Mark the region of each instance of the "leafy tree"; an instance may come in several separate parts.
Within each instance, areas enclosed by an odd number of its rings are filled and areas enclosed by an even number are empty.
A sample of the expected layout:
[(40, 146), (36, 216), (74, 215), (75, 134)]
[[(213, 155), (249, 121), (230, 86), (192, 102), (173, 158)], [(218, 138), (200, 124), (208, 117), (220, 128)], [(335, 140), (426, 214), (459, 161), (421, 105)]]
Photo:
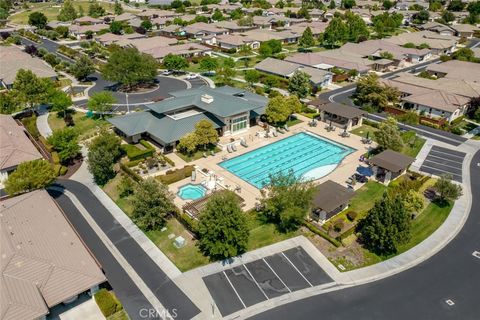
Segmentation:
[(480, 121), (480, 96), (476, 97), (473, 97), (470, 99), (469, 106), (466, 113), (468, 117), (474, 120)]
[(77, 18), (77, 13), (71, 1), (70, 0), (66, 0), (63, 4), (63, 5), (61, 9), (57, 18), (60, 21), (71, 21)]
[(394, 32), (397, 28), (401, 26), (403, 19), (403, 15), (398, 13), (393, 13), (383, 12), (385, 13), (372, 17), (372, 21), (375, 31), (379, 37), (383, 37), (389, 34)]
[(47, 140), (48, 142), (58, 154), (61, 163), (67, 163), (74, 158), (80, 153), (80, 147), (78, 143), (78, 133), (72, 128), (66, 128), (55, 130), (51, 136), (49, 136)]
[(164, 57), (162, 63), (166, 69), (171, 70), (180, 71), (186, 69), (189, 65), (187, 60), (183, 57), (177, 55), (171, 54), (169, 54)]
[(263, 212), (266, 218), (277, 224), (281, 231), (288, 231), (295, 230), (299, 227), (309, 211), (314, 191), (313, 185), (309, 182), (302, 182), (291, 170), (287, 172), (280, 172), (270, 175), (270, 180), (266, 187), (268, 191), (268, 197), (264, 196), (261, 201), (263, 208)]
[(429, 12), (426, 10), (422, 10), (420, 11), (414, 15), (414, 19), (416, 22), (421, 23), (427, 22), (430, 16)]
[(304, 72), (296, 70), (292, 76), (289, 80), (288, 88), (289, 92), (296, 95), (300, 98), (304, 98), (311, 92), (310, 79), (310, 75)]
[(71, 98), (68, 94), (61, 90), (56, 90), (50, 95), (49, 102), (50, 100), (51, 109), (60, 113), (61, 113), (63, 118), (65, 118), (66, 114), (66, 112), (70, 106), (72, 106), (73, 103)]
[(407, 42), (409, 43), (406, 43), (402, 46), (405, 48), (416, 48), (415, 44), (411, 42)]
[(330, 9), (334, 9), (336, 8), (336, 4), (334, 0), (331, 0), (328, 7)]
[(28, 108), (32, 108), (41, 103), (46, 102), (47, 92), (51, 92), (51, 88), (53, 87), (53, 82), (49, 79), (43, 78), (39, 78), (30, 70), (20, 69), (17, 73), (15, 80), (13, 84), (13, 92), (18, 102), (24, 104)]
[(198, 225), (199, 241), (200, 250), (206, 255), (214, 259), (224, 259), (236, 256), (246, 251), (248, 243), (249, 233), (246, 219), (240, 207), (238, 199), (234, 193), (230, 191), (224, 191), (215, 194), (210, 198), (200, 216)]
[(66, 26), (59, 26), (55, 28), (55, 32), (58, 33), (59, 37), (63, 38), (67, 38), (69, 33), (69, 28)]
[(117, 1), (115, 1), (114, 7), (114, 11), (115, 15), (121, 15), (124, 11), (122, 5)]
[(386, 85), (380, 84), (378, 75), (374, 74), (370, 74), (363, 77), (357, 81), (357, 85), (355, 95), (356, 100), (361, 106), (366, 107), (371, 107), (376, 111), (380, 111), (384, 108), (391, 104), (395, 104), (399, 101), (400, 95), (397, 89)]
[[(238, 50), (238, 52), (244, 56), (246, 56), (252, 53), (252, 48), (247, 44), (243, 44), (243, 46), (242, 44)], [(244, 60), (246, 60), (245, 58)]]
[(95, 0), (94, 0), (90, 2), (90, 3), (88, 11), (88, 15), (92, 17), (97, 18), (105, 15), (106, 13), (105, 9)]
[(25, 46), (25, 47), (24, 51), (32, 56), (36, 55), (38, 52), (38, 50), (36, 46), (32, 44), (33, 45), (29, 45)]
[(306, 48), (311, 47), (315, 45), (315, 42), (312, 31), (310, 27), (307, 27), (304, 31), (302, 35), (299, 40), (299, 44), (301, 48), (302, 47)]
[(205, 120), (201, 120), (195, 125), (195, 129), (194, 133), (197, 137), (197, 144), (199, 145), (203, 145), (205, 150), (206, 150), (207, 145), (211, 144), (215, 144), (217, 143), (219, 139), (217, 130), (214, 128), (212, 122), (204, 119)]
[(448, 11), (452, 11), (457, 12), (463, 11), (466, 5), (466, 3), (465, 3), (460, 0), (453, 0), (448, 4), (447, 9)]
[(144, 230), (156, 230), (164, 225), (167, 215), (175, 211), (176, 207), (173, 203), (173, 196), (166, 185), (159, 183), (154, 177), (150, 177), (139, 183), (132, 198), (133, 211), (132, 212), (132, 218), (139, 227)]
[(469, 61), (473, 62), (476, 60), (474, 52), (469, 48), (460, 48), (452, 54), (452, 59), (456, 60), (465, 61)]
[(291, 110), (283, 96), (278, 96), (269, 100), (265, 111), (265, 115), (269, 123), (276, 124), (285, 122), (291, 114)]
[[(221, 67), (218, 68), (216, 72), (217, 78), (218, 78), (220, 83), (224, 84), (229, 85), (232, 83), (232, 78), (235, 76), (236, 72), (232, 67), (230, 67), (224, 63)], [(227, 61), (229, 60), (224, 60)]]
[(90, 96), (90, 98), (87, 103), (89, 110), (94, 111), (100, 113), (103, 117), (105, 112), (107, 112), (111, 110), (113, 104), (116, 103), (116, 99), (114, 97), (110, 92), (106, 91), (100, 91)]
[(424, 196), (419, 192), (412, 189), (410, 189), (405, 195), (403, 198), (404, 205), (406, 210), (411, 213), (419, 213), (423, 209), (425, 204), (424, 201)]
[(385, 150), (386, 149), (390, 149), (396, 151), (401, 151), (403, 147), (403, 141), (396, 121), (393, 117), (389, 117), (388, 119), (380, 123), (379, 130), (374, 133), (376, 141), (381, 149)]
[(145, 20), (143, 21), (142, 21), (140, 26), (143, 28), (148, 31), (152, 30), (153, 25), (152, 24), (149, 20)]
[(216, 9), (212, 15), (211, 18), (214, 21), (220, 21), (225, 19), (222, 13), (219, 9)]
[(393, 2), (389, 0), (384, 0), (382, 4), (383, 8), (386, 10), (388, 10), (394, 6), (394, 2)]
[(107, 63), (102, 67), (102, 75), (108, 80), (117, 82), (125, 86), (129, 89), (140, 83), (144, 83), (153, 81), (157, 74), (157, 61), (151, 56), (140, 52), (135, 48), (126, 48), (122, 49), (116, 49), (111, 53)]
[(17, 103), (15, 98), (12, 92), (10, 91), (3, 91), (5, 92), (0, 92), (0, 114), (10, 114), (16, 111), (17, 111)]
[(96, 183), (100, 185), (106, 184), (109, 180), (115, 176), (115, 172), (113, 166), (122, 154), (121, 143), (120, 139), (113, 133), (102, 130), (99, 135), (90, 142), (88, 146), (88, 167), (89, 171), (93, 176)]
[(397, 252), (398, 245), (405, 243), (410, 238), (410, 224), (411, 220), (410, 215), (405, 206), (400, 196), (391, 196), (384, 194), (383, 198), (376, 202), (373, 208), (369, 210), (367, 216), (359, 222), (357, 229), (361, 234), (361, 238), (364, 245), (368, 250), (380, 255), (389, 255)]
[(119, 21), (113, 21), (110, 25), (109, 29), (111, 33), (119, 35), (122, 32), (123, 28), (123, 23)]
[(344, 22), (340, 17), (334, 17), (330, 22), (325, 31), (323, 35), (323, 41), (326, 46), (331, 47), (339, 46), (344, 42), (347, 37), (348, 32), (348, 28)]
[(265, 41), (260, 44), (259, 53), (264, 57), (269, 57), (281, 52), (282, 48), (282, 44), (281, 41), (274, 39), (270, 39), (272, 40)]
[(429, 6), (429, 11), (436, 12), (436, 11), (440, 11), (443, 7), (441, 2), (439, 1), (430, 1)]
[(360, 16), (349, 11), (345, 13), (346, 24), (347, 28), (346, 38), (344, 41), (356, 42), (363, 41), (362, 39), (367, 40), (370, 35), (370, 33), (366, 23)]
[(83, 6), (79, 5), (78, 8), (78, 17), (82, 17), (86, 14), (84, 14), (84, 10)]
[(51, 184), (55, 178), (55, 173), (50, 163), (43, 159), (32, 160), (34, 161), (23, 162), (18, 165), (15, 171), (9, 175), (5, 183), (5, 190), (9, 195), (13, 195), (38, 189), (43, 188)]
[(449, 23), (455, 20), (455, 15), (451, 12), (446, 10), (446, 11), (443, 12), (441, 17), (442, 17), (443, 20), (447, 23)]
[(199, 140), (197, 135), (193, 132), (181, 137), (176, 147), (178, 150), (182, 152), (187, 154), (191, 154), (196, 151), (197, 147), (199, 143), (198, 142)]
[(393, 54), (391, 52), (385, 51), (381, 51), (383, 52), (380, 52), (379, 56), (384, 59), (393, 60), (394, 58)]
[(454, 201), (458, 199), (462, 194), (462, 187), (459, 185), (452, 182), (451, 178), (452, 177), (448, 175), (444, 175), (435, 183), (434, 188), (439, 194), (439, 196), (440, 200), (444, 202), (447, 201)]
[(476, 1), (474, 2), (470, 2), (467, 7), (467, 11), (469, 12), (469, 15), (465, 22), (467, 22), (471, 24), (473, 24), (477, 23), (480, 19), (479, 20), (480, 12), (480, 1)]
[(354, 7), (356, 5), (355, 0), (342, 0), (341, 5), (342, 8), (345, 9), (350, 9)]
[(218, 67), (218, 60), (209, 56), (204, 58), (200, 61), (199, 68), (199, 69), (204, 71), (206, 72), (210, 72), (217, 69)]
[(86, 79), (89, 75), (95, 72), (95, 68), (93, 63), (90, 58), (86, 57), (88, 56), (81, 55), (70, 68), (70, 72), (74, 75), (77, 80), (82, 81)]
[(37, 12), (33, 12), (29, 15), (28, 24), (36, 27), (40, 29), (44, 29), (47, 23), (47, 17), (41, 12), (35, 11)]
[(252, 86), (259, 81), (260, 77), (260, 73), (256, 70), (252, 69), (253, 70), (246, 70), (245, 73), (245, 77), (244, 75), (245, 81), (251, 86)]
[(235, 66), (235, 62), (232, 58), (228, 58), (223, 61), (223, 66), (231, 68), (234, 68)]

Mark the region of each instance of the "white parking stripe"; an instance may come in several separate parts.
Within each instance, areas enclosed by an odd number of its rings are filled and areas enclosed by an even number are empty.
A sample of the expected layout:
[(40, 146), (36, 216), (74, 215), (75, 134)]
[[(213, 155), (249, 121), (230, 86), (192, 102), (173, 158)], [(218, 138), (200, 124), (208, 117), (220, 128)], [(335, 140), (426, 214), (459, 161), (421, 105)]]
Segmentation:
[(307, 278), (306, 280), (306, 278), (298, 269), (284, 253), (285, 252), (281, 252), (281, 253), (294, 268), (302, 277), (312, 288), (313, 286)]
[(440, 151), (436, 149), (431, 149), (432, 152), (442, 153), (447, 155), (455, 157), (460, 158), (463, 160), (465, 158), (465, 154), (464, 156), (461, 156), (454, 154)]
[(420, 168), (421, 171), (423, 167), (434, 170), (435, 171), (439, 171), (447, 173), (453, 176), (456, 176), (461, 177), (461, 175), (457, 173), (452, 173), (454, 172), (447, 171), (440, 169), (431, 167), (426, 164), (423, 164)]
[(289, 292), (293, 292), (290, 289), (278, 275), (269, 264), (263, 257), (262, 259), (265, 263), (272, 271), (275, 275), (280, 281), (289, 291)]
[(457, 161), (444, 158), (441, 158), (441, 157), (430, 154), (428, 154), (426, 158), (428, 161), (428, 158), (433, 157), (433, 158), (437, 158), (442, 160), (456, 163), (463, 164), (463, 161)]
[(246, 270), (256, 284), (257, 286), (266, 298), (268, 300), (269, 300), (268, 296), (265, 293), (261, 287), (253, 276), (250, 272), (246, 265), (243, 265)]
[(230, 285), (239, 299), (242, 304), (245, 309), (246, 307), (246, 306), (241, 298), (233, 285), (230, 280), (228, 276), (225, 272), (224, 270), (223, 273), (225, 276)]

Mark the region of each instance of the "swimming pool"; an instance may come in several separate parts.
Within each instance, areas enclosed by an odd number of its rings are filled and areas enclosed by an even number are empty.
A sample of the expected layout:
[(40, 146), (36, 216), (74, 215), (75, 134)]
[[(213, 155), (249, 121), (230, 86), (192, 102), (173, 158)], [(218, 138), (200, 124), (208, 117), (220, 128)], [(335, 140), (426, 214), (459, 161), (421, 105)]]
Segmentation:
[(268, 145), (231, 159), (218, 163), (221, 167), (229, 171), (242, 179), (258, 188), (262, 188), (268, 183), (269, 175), (284, 171), (292, 170), (297, 177), (301, 177), (305, 179), (318, 179), (333, 171), (342, 160), (342, 159), (355, 150), (348, 147), (323, 138), (314, 134), (308, 133), (299, 133), (289, 137)]
[(201, 185), (195, 184), (187, 184), (180, 187), (178, 192), (177, 194), (181, 199), (186, 200), (196, 200), (201, 198), (205, 196), (207, 189)]

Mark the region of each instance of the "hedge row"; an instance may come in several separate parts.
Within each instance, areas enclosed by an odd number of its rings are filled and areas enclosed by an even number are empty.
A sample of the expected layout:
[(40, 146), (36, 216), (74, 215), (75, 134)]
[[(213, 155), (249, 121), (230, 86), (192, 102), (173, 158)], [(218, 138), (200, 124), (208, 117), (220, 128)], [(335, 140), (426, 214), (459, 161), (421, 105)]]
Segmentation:
[(377, 128), (379, 127), (379, 123), (377, 122), (366, 119), (364, 119), (362, 123), (366, 125), (367, 125)]
[(179, 222), (183, 225), (191, 232), (196, 236), (198, 236), (198, 222), (187, 214), (179, 211), (176, 212), (176, 217)]
[(122, 147), (130, 161), (140, 160), (145, 158), (152, 157), (155, 151), (154, 147), (152, 146), (147, 142), (141, 139), (140, 144), (142, 145), (147, 149), (143, 150), (133, 145), (129, 144), (123, 144)]
[(44, 146), (47, 151), (51, 153), (53, 150), (53, 146), (49, 144), (45, 137), (41, 136), (38, 138), (39, 140)]
[(331, 243), (332, 244), (337, 247), (339, 247), (342, 245), (339, 241), (334, 238), (331, 237), (326, 233), (317, 228), (315, 225), (307, 221), (303, 221), (304, 226), (305, 226), (311, 231), (320, 236)]
[(96, 302), (100, 309), (102, 313), (105, 317), (108, 317), (123, 309), (122, 305), (121, 304), (116, 298), (116, 297), (105, 289), (100, 289), (94, 296)]
[(168, 185), (179, 181), (184, 179), (190, 177), (194, 169), (194, 167), (190, 165), (187, 165), (183, 167), (184, 168), (173, 170), (168, 170), (165, 175), (157, 176), (156, 179), (157, 179), (161, 182)]
[(56, 175), (57, 176), (62, 176), (66, 174), (68, 170), (68, 168), (59, 164), (54, 164), (53, 168)]
[(120, 163), (120, 167), (121, 171), (128, 175), (130, 177), (135, 181), (138, 182), (142, 181), (142, 179), (139, 175), (129, 168), (126, 164), (122, 163)]
[(58, 153), (54, 151), (55, 152), (51, 152), (51, 154), (52, 160), (55, 165), (60, 163), (60, 159)]
[(137, 159), (139, 160), (130, 161), (126, 162), (125, 165), (130, 168), (134, 167), (141, 163), (144, 159)]
[(337, 237), (336, 236), (336, 240), (337, 240), (341, 242), (346, 238), (351, 235), (355, 233), (356, 227), (357, 226), (352, 226), (352, 227)]

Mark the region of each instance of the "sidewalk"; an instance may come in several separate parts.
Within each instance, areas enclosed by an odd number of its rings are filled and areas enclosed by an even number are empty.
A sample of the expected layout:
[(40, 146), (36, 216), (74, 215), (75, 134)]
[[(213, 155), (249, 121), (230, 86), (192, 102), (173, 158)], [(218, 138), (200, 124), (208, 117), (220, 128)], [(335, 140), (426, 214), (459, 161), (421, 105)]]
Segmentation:
[(36, 125), (39, 132), (44, 138), (48, 138), (52, 133), (52, 131), (48, 123), (48, 119), (49, 113), (46, 107), (42, 105), (38, 111), (39, 115), (36, 120)]

